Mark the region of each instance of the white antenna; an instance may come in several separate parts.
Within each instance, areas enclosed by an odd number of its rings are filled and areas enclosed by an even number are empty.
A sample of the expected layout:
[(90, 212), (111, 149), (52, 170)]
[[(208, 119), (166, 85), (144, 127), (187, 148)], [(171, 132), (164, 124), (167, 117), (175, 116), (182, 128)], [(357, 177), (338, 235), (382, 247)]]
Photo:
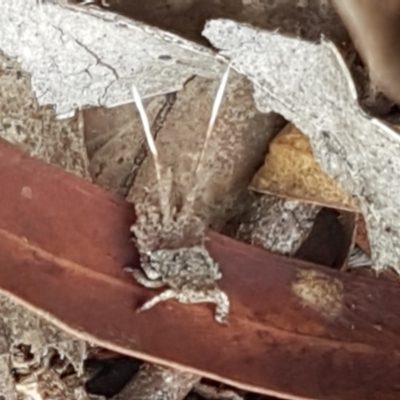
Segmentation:
[(154, 139), (151, 133), (150, 126), (140, 95), (135, 85), (132, 85), (132, 91), (133, 95), (142, 123), (147, 143), (153, 158), (157, 179), (160, 187), (161, 181), (161, 171), (158, 154)]
[(225, 91), (226, 86), (230, 70), (230, 64), (229, 64), (226, 71), (223, 76), (215, 98), (214, 103), (212, 109), (211, 115), (206, 133), (205, 139), (201, 153), (196, 166), (195, 172), (195, 176), (197, 175), (202, 163), (207, 146), (213, 130), (218, 112), (222, 101), (223, 95)]
[[(201, 153), (199, 158), (194, 172), (195, 178), (196, 178), (200, 170), (206, 149), (214, 127), (216, 119), (222, 100), (225, 90), (230, 70), (230, 64), (229, 64), (226, 71), (223, 76), (214, 101), (212, 109), (211, 115), (206, 133), (205, 141), (204, 141)], [(194, 184), (193, 188), (187, 196), (187, 202), (184, 207), (186, 211), (191, 208), (195, 200), (196, 194), (199, 188), (198, 179)]]

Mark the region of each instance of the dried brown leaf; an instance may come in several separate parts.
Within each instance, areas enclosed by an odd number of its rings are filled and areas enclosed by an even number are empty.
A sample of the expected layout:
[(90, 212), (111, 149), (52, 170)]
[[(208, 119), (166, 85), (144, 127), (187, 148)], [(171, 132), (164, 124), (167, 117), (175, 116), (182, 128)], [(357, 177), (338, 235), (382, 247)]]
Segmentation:
[(264, 165), (256, 174), (250, 186), (255, 192), (268, 193), (334, 208), (354, 211), (358, 210), (357, 200), (343, 190), (335, 180), (324, 173), (315, 159), (308, 138), (304, 135), (292, 124), (287, 124), (271, 143)]

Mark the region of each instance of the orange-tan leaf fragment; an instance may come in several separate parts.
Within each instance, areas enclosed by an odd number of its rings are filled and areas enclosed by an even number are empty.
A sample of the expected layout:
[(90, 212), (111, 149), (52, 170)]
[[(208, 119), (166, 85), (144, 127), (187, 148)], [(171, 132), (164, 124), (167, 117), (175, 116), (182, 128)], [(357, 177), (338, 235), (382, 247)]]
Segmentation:
[(274, 194), (279, 196), (296, 199), (329, 207), (353, 211), (358, 211), (358, 201), (342, 189), (336, 181), (324, 173), (315, 159), (308, 138), (292, 124), (288, 123), (271, 143), (264, 164), (254, 177), (249, 188), (257, 192)]

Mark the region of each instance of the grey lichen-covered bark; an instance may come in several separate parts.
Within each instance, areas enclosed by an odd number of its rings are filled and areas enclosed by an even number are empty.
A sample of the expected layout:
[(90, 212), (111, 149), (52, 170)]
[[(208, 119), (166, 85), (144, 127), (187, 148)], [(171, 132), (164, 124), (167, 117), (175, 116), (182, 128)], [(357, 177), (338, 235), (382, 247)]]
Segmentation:
[(258, 108), (264, 112), (276, 111), (294, 123), (310, 138), (314, 153), (325, 172), (336, 179), (348, 191), (358, 198), (367, 223), (371, 243), (374, 268), (378, 270), (390, 266), (400, 272), (400, 176), (400, 138), (397, 133), (382, 123), (365, 115), (357, 104), (356, 91), (354, 85), (344, 61), (333, 44), (323, 40), (319, 43), (312, 43), (292, 38), (285, 37), (273, 32), (260, 31), (252, 27), (226, 20), (215, 20), (207, 23), (204, 34), (223, 55), (232, 59), (233, 66), (237, 71), (246, 75), (254, 84), (254, 95)]
[[(49, 399), (70, 400), (87, 400), (88, 398), (83, 386), (83, 363), (86, 357), (88, 348), (87, 343), (75, 339), (60, 331), (52, 325), (21, 306), (16, 304), (4, 295), (0, 295), (0, 396), (8, 400), (27, 399), (33, 398), (43, 400)], [(69, 373), (65, 374), (68, 368)]]
[(293, 256), (310, 233), (317, 215), (322, 208), (318, 205), (312, 204), (265, 194), (265, 195), (255, 197), (247, 213), (241, 218), (241, 222), (236, 233), (238, 239), (257, 246), (262, 247), (271, 251), (289, 256)]
[(0, 51), (0, 138), (18, 145), (32, 156), (39, 158), (44, 161), (60, 167), (81, 177), (89, 178), (88, 161), (84, 144), (82, 120), (79, 115), (68, 119), (58, 120), (52, 107), (40, 107), (31, 89), (29, 74), (22, 69), (18, 62), (5, 55)]
[(152, 364), (144, 364), (139, 371), (127, 386), (117, 395), (112, 400), (181, 400), (193, 389), (194, 385), (200, 381), (200, 377), (191, 373)]
[(58, 115), (72, 115), (76, 109), (86, 106), (110, 106), (130, 102), (132, 98), (131, 85), (135, 83), (143, 98), (178, 90), (187, 79), (194, 75), (201, 75), (212, 78), (219, 76), (225, 67), (214, 56), (212, 52), (188, 42), (175, 36), (97, 9), (88, 10), (66, 5), (62, 6), (50, 3), (38, 4), (37, 0), (4, 0), (1, 5), (0, 22), (0, 47), (8, 56), (16, 57), (23, 67), (32, 77), (32, 88), (40, 105), (54, 105)]

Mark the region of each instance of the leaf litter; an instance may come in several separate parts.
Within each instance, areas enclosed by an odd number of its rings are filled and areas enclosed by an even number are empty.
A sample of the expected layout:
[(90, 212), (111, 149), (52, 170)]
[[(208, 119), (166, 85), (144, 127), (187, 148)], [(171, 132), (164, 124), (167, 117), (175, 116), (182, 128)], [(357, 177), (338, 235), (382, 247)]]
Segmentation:
[[(175, 242), (176, 243), (182, 243), (181, 240), (184, 237), (186, 241), (187, 239), (190, 246), (193, 243), (198, 243), (198, 238), (203, 238), (204, 234), (205, 223), (202, 221), (206, 221), (206, 224), (212, 224), (212, 220), (217, 216), (216, 220), (220, 220), (214, 224), (217, 226), (223, 226), (225, 221), (235, 212), (231, 210), (237, 210), (238, 199), (245, 198), (248, 205), (249, 197), (243, 194), (244, 190), (241, 187), (239, 191), (237, 189), (233, 197), (221, 205), (216, 202), (218, 205), (213, 204), (210, 207), (210, 202), (206, 203), (209, 198), (204, 199), (204, 192), (207, 192), (207, 190), (201, 191), (202, 199), (198, 200), (197, 205), (197, 213), (199, 209), (201, 209), (202, 205), (207, 204), (208, 208), (206, 212), (200, 213), (203, 219), (205, 213), (206, 215), (204, 220), (194, 214), (192, 217), (184, 216), (183, 220), (179, 221), (175, 221), (179, 224), (176, 227), (175, 223), (171, 229), (173, 233), (176, 229), (178, 233), (175, 238), (173, 235), (169, 236), (167, 234), (172, 232), (167, 228), (166, 239), (164, 239), (167, 243), (172, 239), (172, 247), (176, 246)], [(281, 210), (276, 212), (276, 215), (280, 215), (281, 219), (282, 217), (283, 210), (287, 210), (294, 214), (289, 225), (285, 225), (289, 233), (291, 229), (289, 226), (290, 225), (294, 228), (300, 228), (300, 234), (295, 234), (296, 239), (290, 239), (286, 237), (285, 240), (282, 240), (282, 243), (286, 242), (287, 244), (292, 243), (292, 248), (279, 248), (279, 243), (277, 243), (278, 247), (271, 243), (264, 243), (263, 246), (274, 250), (280, 252), (287, 254), (293, 254), (298, 245), (301, 241), (300, 237), (306, 237), (309, 231), (312, 224), (312, 221), (319, 209), (319, 205), (312, 205), (304, 206), (301, 201), (289, 199), (289, 200), (285, 198), (293, 196), (289, 193), (279, 193), (286, 199), (281, 199), (279, 198), (275, 199), (271, 196), (263, 197), (263, 202), (268, 204), (269, 200), (272, 204), (268, 206), (263, 205), (270, 210), (273, 208), (273, 204), (277, 204), (279, 205), (278, 209)], [(165, 172), (165, 175), (167, 183), (165, 188), (160, 188), (163, 190), (163, 194), (161, 195), (161, 199), (168, 199), (167, 203), (166, 203), (164, 208), (167, 212), (160, 217), (155, 217), (154, 221), (154, 226), (157, 226), (157, 230), (158, 229), (160, 222), (168, 221), (168, 217), (171, 221), (171, 215), (168, 215), (169, 211), (179, 208), (183, 208), (183, 204), (187, 199), (188, 193), (184, 192), (184, 195), (178, 195), (181, 183), (180, 181), (176, 182), (176, 171), (173, 171), (173, 173), (169, 172)], [(151, 211), (152, 207), (151, 206), (147, 207), (147, 206), (140, 209), (141, 205), (146, 203), (144, 202), (134, 203), (139, 205), (139, 214), (145, 215), (142, 222), (143, 224), (141, 228), (134, 230), (138, 238), (143, 231), (145, 225), (144, 221), (149, 218), (147, 215)], [(83, 160), (82, 167), (79, 163), (78, 167), (75, 166), (77, 165), (71, 166), (66, 165), (64, 161), (59, 162), (62, 167), (69, 170), (73, 170), (83, 176), (87, 176), (87, 167), (86, 160)], [(150, 189), (146, 186), (146, 200), (152, 198), (149, 202), (150, 206), (153, 202), (153, 210), (159, 211), (158, 205), (156, 200), (154, 200), (154, 196), (158, 197), (159, 193), (158, 190)], [(142, 248), (145, 249), (144, 254), (155, 249), (160, 246), (159, 238), (158, 237), (156, 243), (147, 244), (145, 239), (142, 243)], [(110, 175), (107, 180), (102, 182), (99, 180), (98, 182), (104, 186), (107, 186), (107, 184), (113, 185), (119, 174), (115, 174), (114, 176)], [(270, 126), (276, 126), (283, 123), (279, 116), (271, 115), (270, 118), (271, 122), (269, 120)], [(15, 353), (15, 359), (26, 357), (26, 347), (16, 349), (18, 350)], [(187, 234), (183, 228), (181, 227), (186, 224), (192, 228), (197, 227), (197, 229), (194, 229), (194, 233)], [(235, 164), (235, 160), (230, 159), (228, 165), (228, 169), (225, 164), (223, 167), (229, 171), (227, 172), (232, 172), (233, 167), (232, 164)], [(304, 220), (300, 217), (295, 214), (297, 210), (301, 210), (302, 206), (303, 207), (305, 214), (301, 214), (308, 216)], [(120, 182), (125, 182), (129, 177), (129, 173), (132, 173), (132, 169), (125, 168), (124, 172), (125, 178)], [(137, 174), (139, 174), (139, 183), (140, 181), (140, 168), (145, 161), (145, 157), (142, 156), (141, 161), (137, 166)], [(270, 137), (273, 136), (273, 129), (270, 129), (271, 133), (268, 134), (267, 140), (264, 139), (264, 146), (263, 151), (265, 151), (265, 143), (268, 143)], [(209, 183), (207, 171), (203, 171), (202, 178), (204, 179), (204, 183)], [(216, 154), (210, 151), (210, 153), (205, 155), (205, 157), (208, 161), (214, 157)], [(46, 153), (43, 149), (39, 150), (38, 151), (38, 147), (34, 147), (34, 151), (38, 154), (33, 153), (31, 154), (38, 156), (41, 152)], [(145, 232), (145, 236), (146, 238), (153, 237), (154, 239), (154, 230), (149, 232)], [(160, 259), (158, 259), (156, 254), (156, 257), (151, 260), (150, 264), (160, 264)], [(45, 366), (49, 366), (49, 361), (45, 356), (42, 362)], [(302, 228), (296, 225), (298, 221), (304, 222), (305, 226)], [(139, 146), (133, 146), (136, 147), (140, 147), (143, 154), (143, 141), (141, 141)], [(114, 186), (119, 189), (123, 183), (118, 183)], [(102, 174), (103, 170), (102, 169), (97, 177), (105, 177)], [(230, 149), (227, 146), (225, 149), (228, 154)], [(104, 154), (106, 159), (108, 154), (107, 149)], [(50, 371), (46, 371), (52, 376), (53, 376), (53, 380), (56, 380)], [(307, 199), (309, 202), (310, 198), (309, 193), (307, 193)], [(161, 245), (164, 246), (166, 242), (163, 242), (161, 237)], [(203, 258), (206, 256), (200, 252), (200, 257)], [(254, 164), (249, 167), (255, 170)], [(47, 156), (46, 160), (51, 160), (51, 157)], [(71, 156), (67, 156), (66, 158), (70, 157), (72, 159), (75, 157)], [(94, 163), (92, 160), (91, 165), (93, 168)], [(192, 176), (197, 177), (192, 171)], [(92, 168), (92, 176), (95, 175)], [(83, 150), (80, 155), (85, 154)], [(196, 184), (201, 184), (198, 180)], [(132, 195), (131, 196), (137, 195), (137, 192)], [(175, 190), (170, 189), (174, 186)], [(232, 139), (233, 142), (238, 139)], [(236, 156), (232, 155), (231, 154), (231, 158)], [(221, 162), (220, 167), (222, 166), (223, 162)], [(114, 155), (118, 155), (117, 151)], [(175, 189), (177, 184), (178, 189)], [(242, 225), (242, 232), (244, 228)], [(147, 253), (144, 258), (148, 256)], [(83, 362), (81, 358), (80, 363)], [(182, 255), (186, 257), (186, 254)], [(264, 124), (266, 121), (264, 119)], [(154, 122), (154, 119), (151, 120)], [(126, 160), (128, 157), (125, 157)], [(133, 178), (133, 181), (136, 176)], [(196, 210), (196, 207), (193, 208)], [(137, 127), (134, 129), (138, 129)], [(215, 136), (219, 136), (217, 134)], [(123, 142), (124, 140), (120, 141)], [(273, 199), (274, 201), (270, 200)], [(190, 192), (189, 195), (190, 198)], [(140, 221), (140, 215), (139, 218)]]

